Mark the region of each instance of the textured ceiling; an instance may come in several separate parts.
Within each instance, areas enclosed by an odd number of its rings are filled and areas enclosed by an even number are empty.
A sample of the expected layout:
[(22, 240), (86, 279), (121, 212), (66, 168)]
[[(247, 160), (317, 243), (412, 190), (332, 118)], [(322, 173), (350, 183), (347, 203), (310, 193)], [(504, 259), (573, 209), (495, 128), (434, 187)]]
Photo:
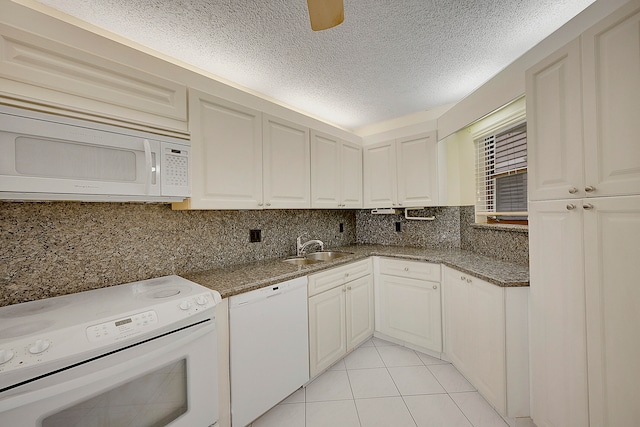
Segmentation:
[(309, 27), (306, 0), (38, 0), (45, 4), (146, 46), (186, 62), (344, 127), (351, 129), (458, 101), (588, 6), (595, 0), (345, 0), (345, 21), (341, 26), (315, 33)]

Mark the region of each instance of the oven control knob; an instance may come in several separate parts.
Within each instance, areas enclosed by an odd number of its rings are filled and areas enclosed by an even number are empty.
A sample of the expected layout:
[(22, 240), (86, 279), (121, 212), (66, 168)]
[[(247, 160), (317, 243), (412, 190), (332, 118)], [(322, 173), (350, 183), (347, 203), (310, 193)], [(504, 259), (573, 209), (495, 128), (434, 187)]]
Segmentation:
[(199, 305), (204, 305), (208, 303), (208, 299), (206, 296), (202, 295), (201, 295), (196, 298), (196, 303)]
[(37, 354), (41, 353), (45, 351), (49, 348), (50, 344), (51, 343), (47, 340), (36, 340), (36, 342), (29, 347), (29, 352), (32, 354)]
[(187, 301), (183, 301), (179, 304), (179, 308), (182, 310), (186, 310), (190, 309), (192, 305), (191, 302)]
[(11, 360), (14, 356), (14, 352), (10, 350), (6, 350), (2, 349), (1, 351), (0, 349), (0, 365), (1, 365)]

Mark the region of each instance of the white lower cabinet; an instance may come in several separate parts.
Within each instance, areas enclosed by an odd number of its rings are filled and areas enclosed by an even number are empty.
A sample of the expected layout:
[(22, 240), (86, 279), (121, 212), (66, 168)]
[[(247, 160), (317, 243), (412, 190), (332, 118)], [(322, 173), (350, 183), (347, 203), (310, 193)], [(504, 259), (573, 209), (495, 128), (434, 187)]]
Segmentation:
[(507, 417), (527, 417), (529, 413), (528, 348), (528, 287), (503, 288), (444, 266), (444, 329), (445, 353), (456, 367), (498, 412)]
[(440, 275), (440, 265), (429, 263), (388, 259), (379, 259), (380, 272), (377, 288), (377, 314), (376, 331), (386, 336), (400, 341), (404, 344), (421, 350), (426, 349), (439, 354), (442, 350)]
[(531, 263), (531, 326), (532, 418), (538, 427), (626, 426), (637, 425), (640, 418), (640, 407), (637, 403), (640, 392), (640, 340), (637, 330), (640, 320), (640, 288), (638, 284), (640, 265), (637, 261), (638, 245), (637, 239), (640, 234), (640, 195), (572, 200), (542, 201), (530, 203), (530, 228), (532, 232), (530, 245)]
[[(339, 360), (359, 344), (372, 336), (374, 327), (374, 307), (373, 282), (370, 265), (371, 259), (362, 261), (309, 276), (310, 287), (309, 292), (310, 296), (308, 301), (309, 325), (310, 376), (314, 377)], [(324, 291), (312, 295), (315, 291), (311, 283), (325, 276), (332, 276), (337, 278), (333, 281), (334, 286), (323, 286)], [(370, 266), (366, 275), (358, 274), (364, 264)]]

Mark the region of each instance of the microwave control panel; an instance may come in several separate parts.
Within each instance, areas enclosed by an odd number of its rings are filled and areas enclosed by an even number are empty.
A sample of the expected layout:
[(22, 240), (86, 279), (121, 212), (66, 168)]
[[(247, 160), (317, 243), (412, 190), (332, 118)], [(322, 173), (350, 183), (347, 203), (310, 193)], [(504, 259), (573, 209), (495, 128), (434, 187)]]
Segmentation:
[(179, 196), (187, 196), (190, 194), (189, 187), (189, 176), (190, 148), (182, 145), (162, 142), (162, 158), (161, 162), (162, 168), (162, 196), (169, 196), (176, 195)]

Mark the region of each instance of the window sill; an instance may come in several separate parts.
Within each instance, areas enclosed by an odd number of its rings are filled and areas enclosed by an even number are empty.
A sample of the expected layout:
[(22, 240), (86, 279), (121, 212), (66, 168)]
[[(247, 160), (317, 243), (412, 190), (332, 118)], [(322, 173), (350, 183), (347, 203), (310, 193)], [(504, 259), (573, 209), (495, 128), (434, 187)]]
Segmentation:
[(493, 230), (504, 231), (525, 233), (528, 234), (528, 225), (506, 224), (492, 224), (476, 223), (471, 224), (472, 228), (489, 230)]

